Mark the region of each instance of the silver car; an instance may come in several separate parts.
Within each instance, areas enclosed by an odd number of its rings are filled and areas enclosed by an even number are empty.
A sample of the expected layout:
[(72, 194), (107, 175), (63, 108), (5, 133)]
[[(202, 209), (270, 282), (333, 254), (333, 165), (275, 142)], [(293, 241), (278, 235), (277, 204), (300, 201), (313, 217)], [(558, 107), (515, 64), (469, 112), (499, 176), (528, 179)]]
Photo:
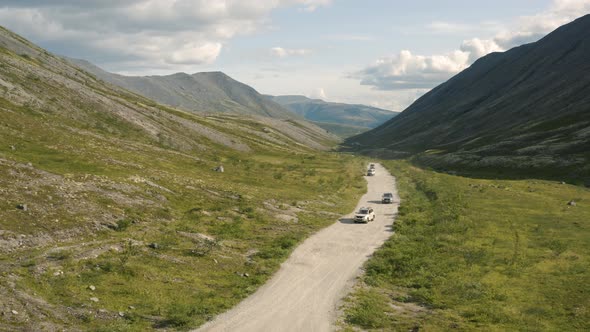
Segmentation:
[(384, 204), (389, 204), (393, 203), (393, 194), (391, 193), (384, 193), (382, 196), (381, 202)]

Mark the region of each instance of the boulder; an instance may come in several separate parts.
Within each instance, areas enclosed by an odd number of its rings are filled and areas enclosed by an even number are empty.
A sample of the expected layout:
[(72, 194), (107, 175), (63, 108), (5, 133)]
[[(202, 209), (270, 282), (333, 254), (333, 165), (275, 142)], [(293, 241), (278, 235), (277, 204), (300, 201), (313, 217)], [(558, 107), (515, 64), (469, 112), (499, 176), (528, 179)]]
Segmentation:
[(568, 202), (567, 205), (572, 206), (576, 206), (576, 202), (572, 200)]

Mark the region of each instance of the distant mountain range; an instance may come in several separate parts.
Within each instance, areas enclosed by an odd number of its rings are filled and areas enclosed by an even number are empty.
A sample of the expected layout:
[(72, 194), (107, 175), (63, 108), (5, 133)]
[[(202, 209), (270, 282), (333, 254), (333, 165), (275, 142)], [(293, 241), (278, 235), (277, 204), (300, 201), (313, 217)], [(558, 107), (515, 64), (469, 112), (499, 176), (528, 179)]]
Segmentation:
[(163, 76), (126, 76), (108, 72), (85, 60), (67, 58), (71, 62), (100, 79), (169, 106), (199, 113), (224, 113), (242, 115), (263, 116), (278, 119), (308, 120), (325, 129), (342, 137), (347, 137), (361, 133), (375, 127), (398, 113), (363, 105), (352, 105), (337, 103), (331, 103), (316, 99), (311, 99), (301, 96), (264, 96), (251, 87), (236, 80), (221, 72), (205, 72), (192, 74), (180, 73)]
[(377, 126), (394, 117), (400, 113), (364, 105), (328, 102), (318, 99), (311, 99), (303, 96), (293, 95), (287, 95), (285, 96), (266, 96), (271, 100), (302, 116), (306, 119), (313, 122), (319, 126), (343, 137), (347, 137), (364, 132)]
[(221, 72), (205, 72), (192, 74), (180, 73), (163, 76), (126, 76), (108, 72), (84, 60), (74, 59), (67, 59), (91, 74), (102, 80), (121, 87), (151, 99), (170, 106), (200, 113), (224, 113), (244, 115), (255, 115), (281, 119), (303, 119), (295, 115), (278, 104), (261, 95), (253, 88), (235, 80)]
[(424, 95), (398, 116), (373, 130), (349, 139), (346, 144), (356, 150), (387, 157), (415, 156), (415, 160), (430, 166), (491, 173), (514, 172), (524, 175), (590, 179), (590, 14), (556, 30), (537, 42), (517, 47), (503, 53), (492, 53), (478, 60), (470, 67)]

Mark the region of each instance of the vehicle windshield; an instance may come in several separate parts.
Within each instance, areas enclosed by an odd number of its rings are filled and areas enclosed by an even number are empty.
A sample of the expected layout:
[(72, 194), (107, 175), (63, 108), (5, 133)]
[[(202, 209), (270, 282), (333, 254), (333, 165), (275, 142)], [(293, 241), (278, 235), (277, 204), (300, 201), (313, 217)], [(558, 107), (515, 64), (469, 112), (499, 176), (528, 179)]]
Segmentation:
[(393, 196), (392, 193), (387, 193), (383, 194), (383, 197), (392, 197)]
[(368, 214), (369, 213), (367, 209), (361, 209), (359, 212), (359, 214)]

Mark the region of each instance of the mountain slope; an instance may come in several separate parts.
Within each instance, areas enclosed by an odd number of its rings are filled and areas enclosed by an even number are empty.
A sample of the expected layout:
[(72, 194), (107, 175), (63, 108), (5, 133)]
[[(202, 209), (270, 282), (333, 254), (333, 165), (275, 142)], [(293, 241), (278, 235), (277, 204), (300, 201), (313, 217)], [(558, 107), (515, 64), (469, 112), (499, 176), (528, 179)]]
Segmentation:
[(67, 59), (76, 65), (103, 80), (134, 92), (161, 103), (186, 110), (203, 113), (224, 113), (244, 115), (258, 115), (281, 119), (301, 119), (279, 105), (265, 98), (251, 87), (235, 80), (221, 72), (207, 72), (191, 74), (179, 73), (163, 76), (126, 76), (110, 73), (84, 60), (74, 59)]
[(312, 121), (323, 128), (344, 137), (352, 136), (376, 127), (388, 120), (397, 115), (399, 113), (364, 105), (327, 102), (319, 99), (311, 99), (303, 96), (291, 95), (285, 96), (267, 96), (272, 100), (310, 121)]
[(428, 154), (418, 158), (424, 163), (435, 166), (481, 169), (501, 168), (554, 174), (558, 176), (579, 177), (588, 177), (590, 156), (590, 60), (590, 14), (558, 29), (537, 42), (521, 46), (502, 53), (493, 53), (478, 60), (470, 67), (426, 94), (395, 118), (373, 130), (350, 139), (347, 143), (367, 152), (393, 156), (415, 155), (431, 149)]
[(358, 172), (360, 160), (319, 151), (333, 146), (338, 139), (306, 121), (226, 114), (204, 115), (171, 108), (102, 81), (7, 30), (0, 27), (0, 298), (0, 331), (116, 331), (185, 330), (203, 323), (209, 317), (227, 309), (252, 292), (276, 270), (294, 246), (308, 235), (333, 222), (332, 215), (340, 215), (351, 210), (364, 187)]

